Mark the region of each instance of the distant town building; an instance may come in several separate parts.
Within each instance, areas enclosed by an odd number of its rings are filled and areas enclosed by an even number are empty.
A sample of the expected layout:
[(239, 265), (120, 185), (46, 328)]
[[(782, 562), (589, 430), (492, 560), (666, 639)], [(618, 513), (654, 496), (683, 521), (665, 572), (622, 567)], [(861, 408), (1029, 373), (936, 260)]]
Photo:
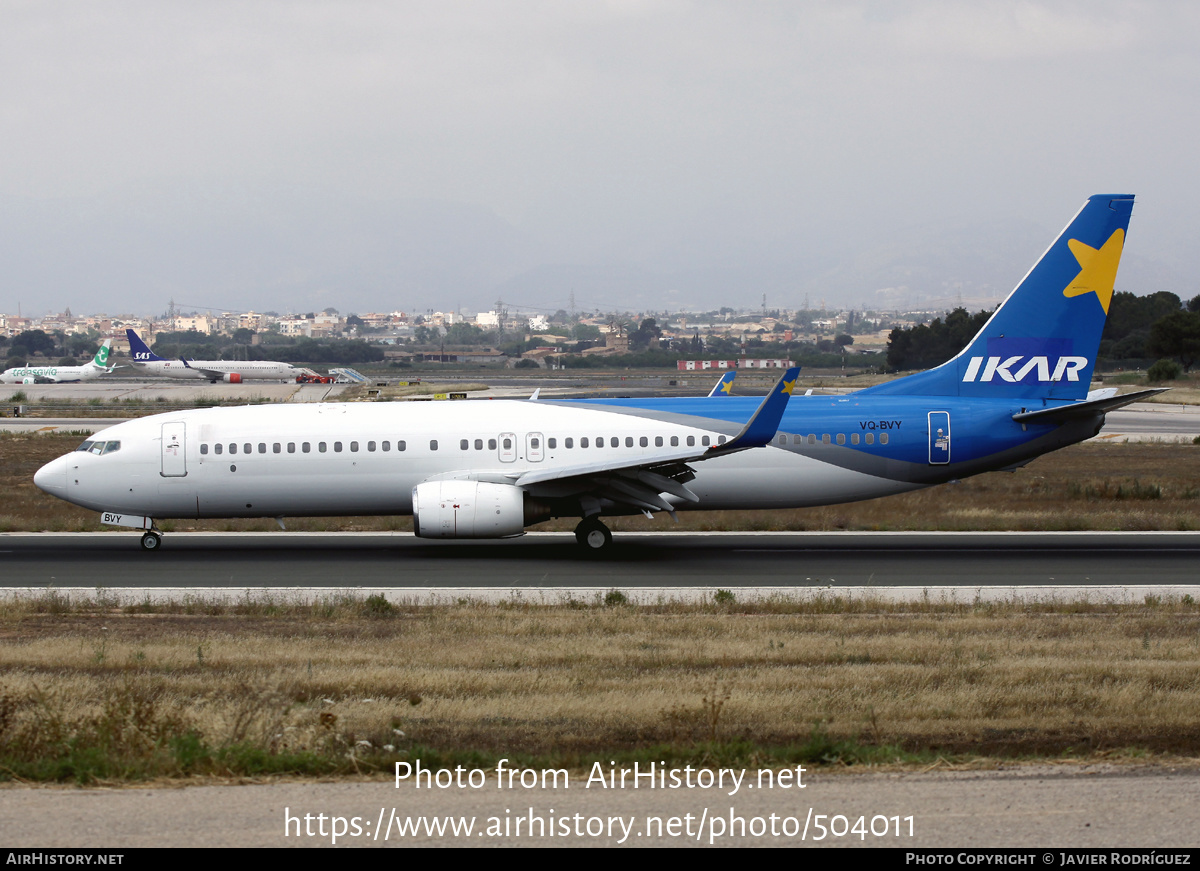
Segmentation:
[(677, 371), (689, 371), (742, 368), (747, 369), (769, 369), (788, 368), (795, 365), (794, 361), (786, 359), (742, 359), (738, 360), (677, 360)]

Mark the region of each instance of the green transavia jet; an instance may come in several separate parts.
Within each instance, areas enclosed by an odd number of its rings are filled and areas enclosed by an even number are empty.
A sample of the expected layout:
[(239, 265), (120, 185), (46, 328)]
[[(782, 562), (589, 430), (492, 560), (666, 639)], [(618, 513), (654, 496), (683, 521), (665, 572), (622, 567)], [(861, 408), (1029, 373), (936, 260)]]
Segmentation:
[(94, 379), (102, 375), (111, 373), (117, 367), (107, 365), (110, 352), (111, 340), (105, 340), (92, 360), (82, 366), (59, 366), (15, 367), (5, 370), (0, 376), (0, 384), (37, 384), (79, 382)]

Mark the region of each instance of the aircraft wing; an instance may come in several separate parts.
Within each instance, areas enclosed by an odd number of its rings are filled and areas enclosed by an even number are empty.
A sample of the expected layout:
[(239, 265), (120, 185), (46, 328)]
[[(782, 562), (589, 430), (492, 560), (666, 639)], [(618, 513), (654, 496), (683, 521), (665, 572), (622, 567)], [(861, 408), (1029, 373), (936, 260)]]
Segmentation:
[(1011, 418), (1018, 423), (1053, 424), (1062, 424), (1074, 419), (1087, 418), (1134, 403), (1166, 391), (1170, 388), (1155, 388), (1117, 396), (1103, 396), (1099, 398), (1014, 414)]
[(526, 470), (486, 475), (489, 480), (501, 480), (546, 495), (591, 497), (628, 505), (645, 512), (660, 510), (674, 514), (674, 506), (660, 495), (666, 493), (693, 503), (699, 502), (699, 497), (685, 485), (696, 476), (688, 464), (768, 445), (775, 435), (798, 375), (798, 367), (786, 372), (738, 434), (732, 438), (706, 447), (675, 448), (645, 456), (632, 463), (629, 458), (617, 458), (562, 467)]
[(214, 382), (223, 379), (227, 373), (220, 371), (199, 367), (192, 366), (186, 359), (180, 357), (180, 362), (187, 368), (199, 373), (204, 377)]

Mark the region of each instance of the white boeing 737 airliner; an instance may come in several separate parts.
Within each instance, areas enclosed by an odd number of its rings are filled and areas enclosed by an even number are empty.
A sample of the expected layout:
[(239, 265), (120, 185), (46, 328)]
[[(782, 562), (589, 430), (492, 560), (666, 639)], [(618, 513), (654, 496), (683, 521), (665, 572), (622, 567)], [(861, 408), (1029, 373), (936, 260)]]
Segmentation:
[(0, 384), (29, 384), (70, 383), (91, 380), (105, 374), (109, 374), (119, 367), (107, 365), (110, 352), (111, 340), (105, 340), (91, 361), (79, 366), (36, 366), (12, 367), (0, 374)]
[(137, 371), (144, 374), (181, 379), (206, 379), (211, 382), (240, 383), (250, 380), (294, 381), (304, 370), (287, 363), (275, 361), (204, 361), (180, 359), (170, 360), (154, 354), (133, 329), (127, 329), (130, 352)]
[(711, 509), (787, 508), (860, 500), (908, 491), (987, 471), (1015, 468), (1046, 452), (1093, 437), (1103, 425), (1105, 412), (1157, 393), (1152, 390), (1116, 397), (1105, 391), (1089, 395), (1089, 385), (1134, 199), (1128, 195), (1093, 196), (962, 353), (939, 367), (843, 396), (791, 396), (797, 370), (789, 370), (765, 399), (739, 396), (651, 399), (320, 404), (219, 408), (161, 414), (113, 426), (37, 471), (34, 483), (49, 494), (101, 512), (103, 522), (145, 529), (141, 546), (154, 551), (162, 542), (154, 521), (165, 518), (277, 517), (313, 515), (413, 514), (416, 535), (431, 538), (499, 538), (513, 536), (550, 517), (580, 517), (576, 536), (585, 547), (603, 550), (612, 540), (601, 516)]

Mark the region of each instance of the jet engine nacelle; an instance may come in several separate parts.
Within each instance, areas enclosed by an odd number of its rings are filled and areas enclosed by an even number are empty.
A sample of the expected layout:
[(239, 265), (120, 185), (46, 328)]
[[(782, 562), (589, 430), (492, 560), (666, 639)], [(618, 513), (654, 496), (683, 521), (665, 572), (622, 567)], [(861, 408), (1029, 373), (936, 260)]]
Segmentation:
[(459, 480), (426, 481), (413, 489), (414, 530), (417, 536), (428, 538), (499, 538), (522, 534), (525, 524), (525, 495), (523, 490), (513, 485)]
[(242, 376), (238, 373), (226, 373), (221, 380), (225, 383), (231, 383), (235, 384), (242, 383)]

